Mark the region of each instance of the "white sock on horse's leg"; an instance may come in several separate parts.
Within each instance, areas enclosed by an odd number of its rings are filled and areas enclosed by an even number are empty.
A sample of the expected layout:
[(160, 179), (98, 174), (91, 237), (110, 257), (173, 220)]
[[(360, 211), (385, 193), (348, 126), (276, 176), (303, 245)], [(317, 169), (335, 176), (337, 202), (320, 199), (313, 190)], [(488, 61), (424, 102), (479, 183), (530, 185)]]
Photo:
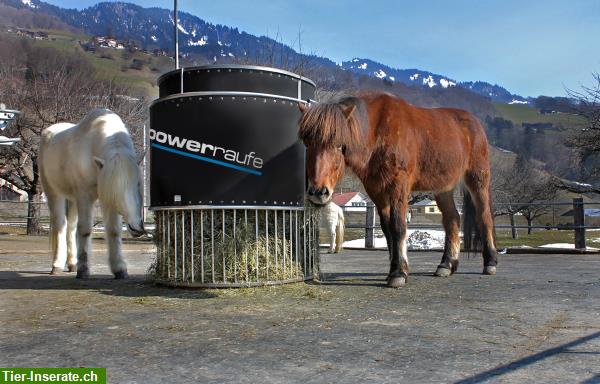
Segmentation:
[(48, 196), (48, 204), (50, 209), (51, 221), (51, 232), (52, 254), (53, 260), (51, 273), (55, 274), (63, 271), (65, 265), (67, 254), (66, 233), (66, 229), (65, 200)]
[(63, 218), (62, 222), (57, 224), (57, 228), (52, 228), (52, 235), (54, 239), (53, 260), (53, 273), (61, 271), (64, 269), (67, 257), (66, 224)]
[(75, 272), (77, 268), (77, 241), (76, 237), (77, 233), (77, 210), (76, 206), (74, 202), (67, 202), (67, 225), (66, 234), (67, 256), (67, 264), (69, 272)]
[(336, 234), (335, 227), (328, 226), (330, 242), (329, 250), (329, 253), (334, 253), (335, 251), (336, 238)]
[(400, 245), (400, 253), (401, 261), (400, 259), (401, 267), (403, 264), (406, 268), (400, 268), (408, 274), (408, 264), (407, 247), (407, 243), (408, 231), (405, 231), (403, 237), (400, 242), (399, 247)]
[(122, 219), (120, 215), (112, 210), (105, 213), (105, 229), (108, 245), (108, 255), (111, 271), (118, 279), (127, 277), (127, 266), (122, 256), (122, 246), (121, 233)]

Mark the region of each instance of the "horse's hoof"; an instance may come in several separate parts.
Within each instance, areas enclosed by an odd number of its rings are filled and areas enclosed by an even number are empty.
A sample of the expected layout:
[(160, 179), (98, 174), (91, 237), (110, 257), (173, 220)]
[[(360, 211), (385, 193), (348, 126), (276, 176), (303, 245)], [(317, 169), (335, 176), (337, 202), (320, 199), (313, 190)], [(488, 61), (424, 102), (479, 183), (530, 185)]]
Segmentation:
[(124, 279), (128, 278), (128, 274), (126, 270), (121, 270), (123, 271), (118, 271), (114, 273), (115, 279), (120, 280), (120, 279)]
[(403, 276), (395, 276), (397, 277), (392, 277), (388, 278), (387, 282), (387, 286), (391, 288), (400, 288), (406, 285), (406, 278)]
[(68, 268), (68, 272), (76, 272), (77, 270), (77, 269), (76, 265), (69, 265)]
[(63, 269), (58, 267), (52, 267), (52, 269), (50, 273), (50, 275), (57, 275), (63, 272)]
[(441, 267), (438, 267), (435, 273), (435, 276), (442, 277), (447, 277), (451, 276), (452, 273), (450, 269), (443, 267), (439, 266)]
[(76, 278), (79, 279), (87, 279), (90, 277), (90, 273), (89, 270), (85, 269), (86, 270), (78, 270), (77, 273)]
[(495, 275), (496, 273), (496, 266), (485, 266), (483, 272), (484, 275)]

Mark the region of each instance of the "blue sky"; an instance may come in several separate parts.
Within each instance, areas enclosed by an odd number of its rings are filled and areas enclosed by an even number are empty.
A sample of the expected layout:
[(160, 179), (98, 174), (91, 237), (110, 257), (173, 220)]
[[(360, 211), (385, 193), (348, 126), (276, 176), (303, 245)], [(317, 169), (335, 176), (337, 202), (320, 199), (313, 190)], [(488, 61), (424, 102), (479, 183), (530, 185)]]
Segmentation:
[[(179, 8), (210, 22), (236, 27), (249, 33), (271, 37), (298, 48), (298, 36), (300, 31), (302, 51), (328, 57), (337, 62), (357, 57), (369, 58), (397, 68), (416, 68), (442, 74), (460, 81), (481, 80), (500, 84), (512, 92), (526, 96), (549, 95), (557, 96), (565, 94), (565, 88), (577, 89), (582, 85), (592, 85), (592, 72), (600, 72), (600, 52), (598, 40), (600, 36), (600, 1), (594, 0), (455, 0), (451, 1), (437, 0), (292, 0), (229, 0), (207, 1), (179, 0)], [(69, 8), (83, 8), (98, 2), (90, 0), (49, 0), (50, 3)], [(173, 1), (131, 0), (142, 6), (172, 7)]]

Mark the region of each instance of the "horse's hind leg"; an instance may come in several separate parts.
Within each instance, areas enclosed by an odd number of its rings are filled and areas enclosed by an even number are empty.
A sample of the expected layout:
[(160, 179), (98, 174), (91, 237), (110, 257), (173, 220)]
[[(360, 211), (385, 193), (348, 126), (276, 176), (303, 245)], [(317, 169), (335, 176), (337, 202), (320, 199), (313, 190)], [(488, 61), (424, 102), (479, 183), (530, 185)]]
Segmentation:
[(471, 196), (475, 207), (477, 224), (480, 232), (483, 247), (482, 251), (483, 255), (484, 265), (483, 274), (492, 275), (496, 274), (497, 262), (497, 251), (495, 246), (493, 218), (491, 208), (490, 183), (491, 173), (488, 166), (477, 171), (468, 171), (465, 178), (465, 183)]
[(453, 191), (448, 191), (435, 195), (436, 202), (442, 214), (443, 224), (446, 233), (445, 240), (444, 251), (441, 262), (435, 273), (436, 276), (447, 277), (454, 273), (457, 269), (459, 263), (460, 243), (460, 217), (455, 205), (453, 197)]
[(50, 230), (52, 254), (53, 260), (51, 274), (58, 274), (64, 270), (67, 255), (66, 232), (66, 218), (65, 205), (66, 199), (49, 194), (48, 193), (47, 198), (50, 216), (51, 230)]
[(123, 279), (128, 277), (127, 266), (122, 256), (121, 245), (122, 220), (120, 215), (116, 212), (111, 210), (104, 211), (105, 232), (107, 237), (110, 268), (116, 279)]
[(77, 249), (76, 234), (78, 217), (77, 214), (77, 208), (75, 202), (71, 201), (66, 201), (67, 209), (67, 229), (66, 233), (67, 251), (67, 266), (69, 272), (75, 272), (77, 269)]

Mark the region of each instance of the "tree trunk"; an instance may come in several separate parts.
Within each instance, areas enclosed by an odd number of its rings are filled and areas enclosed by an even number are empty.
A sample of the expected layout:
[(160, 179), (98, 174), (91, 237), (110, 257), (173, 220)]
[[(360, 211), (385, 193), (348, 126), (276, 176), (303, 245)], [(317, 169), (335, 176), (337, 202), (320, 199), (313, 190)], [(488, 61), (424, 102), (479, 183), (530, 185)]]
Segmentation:
[(510, 221), (512, 238), (515, 239), (519, 238), (518, 237), (518, 232), (515, 226), (515, 222), (514, 213), (510, 213), (509, 215)]
[(27, 235), (38, 235), (42, 234), (42, 230), (40, 222), (40, 206), (41, 208), (40, 199), (40, 193), (30, 192), (32, 193), (28, 193), (28, 205), (27, 228)]
[(531, 234), (533, 229), (532, 227), (533, 223), (533, 219), (529, 217), (526, 217), (527, 222), (528, 226), (527, 233), (529, 235)]

